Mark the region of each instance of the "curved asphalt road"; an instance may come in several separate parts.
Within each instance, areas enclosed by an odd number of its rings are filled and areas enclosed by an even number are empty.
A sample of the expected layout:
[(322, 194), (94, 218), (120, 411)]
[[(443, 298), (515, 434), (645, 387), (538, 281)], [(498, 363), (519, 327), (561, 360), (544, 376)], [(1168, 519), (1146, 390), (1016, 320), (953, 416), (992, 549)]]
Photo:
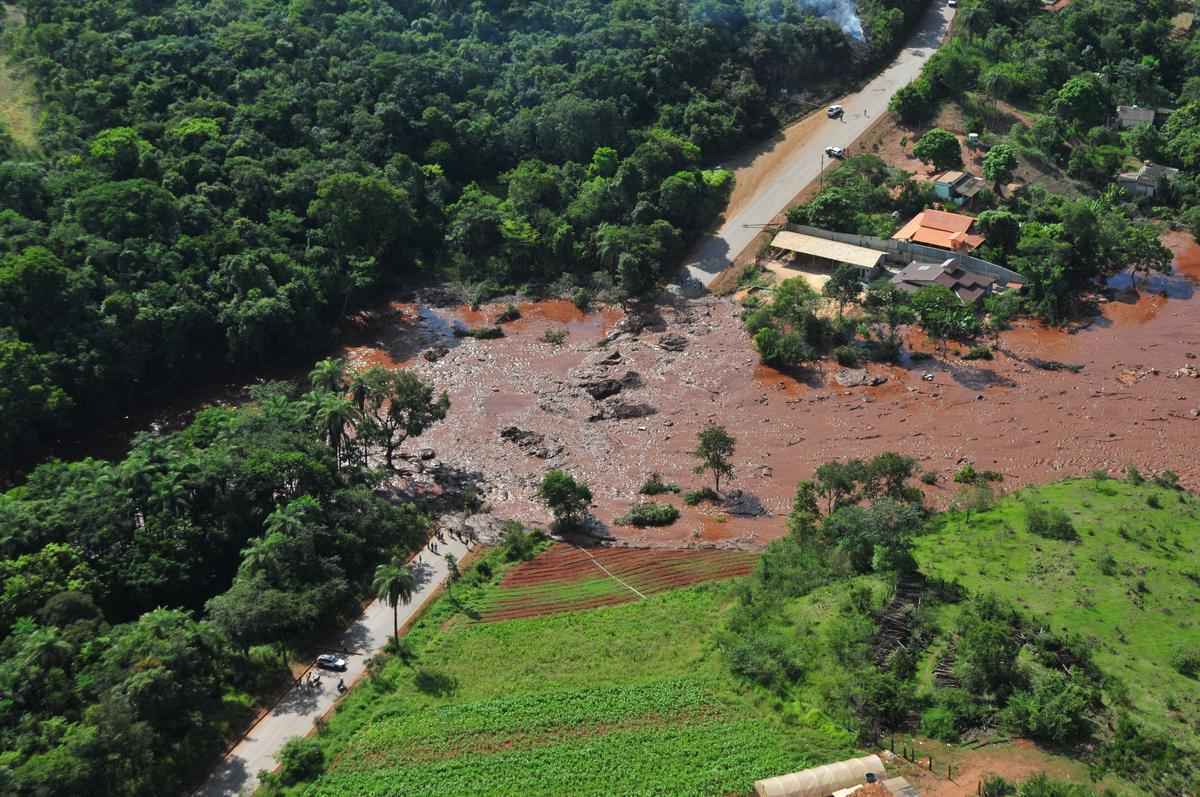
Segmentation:
[[(224, 759), (193, 797), (232, 797), (250, 794), (258, 785), (258, 772), (276, 768), (276, 755), (289, 738), (307, 735), (316, 719), (324, 714), (336, 703), (339, 696), (335, 687), (340, 676), (350, 686), (365, 672), (367, 659), (381, 651), (390, 637), (393, 629), (393, 613), (391, 607), (377, 599), (370, 604), (359, 619), (344, 632), (339, 642), (329, 647), (347, 658), (347, 670), (343, 673), (324, 673), (320, 689), (293, 687)], [(399, 621), (402, 626), (426, 605), (448, 576), (444, 553), (452, 553), (461, 561), (469, 549), (463, 544), (449, 538), (445, 544), (439, 544), (439, 556), (424, 550), (421, 564), (411, 564), (419, 585), (411, 603), (399, 607)]]
[(820, 117), (812, 136), (795, 149), (736, 215), (725, 220), (718, 231), (703, 238), (685, 264), (691, 275), (706, 286), (748, 247), (764, 225), (770, 223), (796, 195), (819, 176), (824, 148), (831, 146), (849, 147), (879, 116), (883, 115), (893, 94), (918, 76), (925, 60), (942, 42), (955, 12), (942, 0), (932, 0), (931, 6), (894, 62), (858, 92), (835, 102), (846, 108), (843, 120), (826, 119), (824, 106), (815, 113)]

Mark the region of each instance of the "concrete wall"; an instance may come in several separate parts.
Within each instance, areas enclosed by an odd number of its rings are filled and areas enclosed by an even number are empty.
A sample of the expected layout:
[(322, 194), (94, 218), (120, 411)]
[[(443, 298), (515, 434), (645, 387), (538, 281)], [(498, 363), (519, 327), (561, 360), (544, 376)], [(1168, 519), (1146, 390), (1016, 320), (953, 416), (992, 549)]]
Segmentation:
[(915, 260), (939, 263), (951, 258), (955, 259), (962, 268), (978, 273), (986, 274), (1004, 282), (1027, 283), (1026, 279), (1015, 271), (966, 254), (951, 252), (906, 241), (834, 232), (806, 226), (788, 224), (785, 229), (822, 238), (847, 243), (884, 252), (888, 261), (902, 267)]

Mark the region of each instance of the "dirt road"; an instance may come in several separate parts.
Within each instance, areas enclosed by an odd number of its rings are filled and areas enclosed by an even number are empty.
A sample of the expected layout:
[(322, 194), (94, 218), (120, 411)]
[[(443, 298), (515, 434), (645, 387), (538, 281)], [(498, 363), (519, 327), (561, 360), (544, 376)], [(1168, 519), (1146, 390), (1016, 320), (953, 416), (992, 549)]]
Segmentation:
[[(295, 686), (247, 735), (230, 753), (193, 797), (233, 797), (252, 793), (258, 784), (258, 772), (273, 770), (277, 764), (276, 755), (289, 739), (306, 735), (312, 729), (314, 721), (332, 708), (339, 696), (336, 686), (340, 677), (349, 686), (365, 673), (367, 660), (382, 650), (393, 630), (393, 612), (390, 606), (376, 600), (370, 604), (358, 621), (347, 629), (338, 643), (331, 648), (347, 659), (347, 669), (341, 673), (323, 672), (322, 685), (316, 688)], [(461, 560), (467, 551), (465, 545), (449, 539), (438, 547), (440, 556), (424, 551), (420, 562), (412, 565), (420, 585), (410, 604), (400, 606), (399, 621), (402, 625), (415, 616), (435, 594), (447, 576), (446, 562), (442, 555), (452, 553)]]
[(846, 110), (841, 121), (827, 118), (824, 108), (787, 128), (777, 138), (726, 165), (734, 169), (737, 184), (722, 225), (717, 232), (702, 239), (686, 262), (689, 273), (706, 286), (747, 247), (759, 231), (758, 225), (769, 223), (804, 187), (819, 177), (825, 148), (831, 146), (849, 147), (885, 111), (893, 94), (918, 76), (926, 58), (942, 41), (955, 12), (940, 0), (933, 0), (931, 6), (894, 62), (858, 92), (838, 101)]

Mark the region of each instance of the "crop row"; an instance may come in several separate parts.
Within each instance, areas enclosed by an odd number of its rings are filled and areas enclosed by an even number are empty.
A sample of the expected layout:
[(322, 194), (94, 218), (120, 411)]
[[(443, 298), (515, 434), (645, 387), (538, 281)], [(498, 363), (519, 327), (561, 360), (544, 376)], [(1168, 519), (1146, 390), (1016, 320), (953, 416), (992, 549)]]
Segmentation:
[(541, 732), (583, 727), (608, 726), (628, 720), (649, 717), (660, 720), (705, 712), (710, 714), (720, 707), (712, 691), (703, 681), (680, 678), (594, 688), (567, 689), (502, 697), (485, 701), (423, 708), (375, 720), (356, 734), (349, 756), (338, 759), (337, 768), (359, 769), (406, 760), (408, 751), (417, 748), (449, 750), (470, 742), (470, 737), (483, 737), (476, 743), (483, 747), (504, 747), (515, 737), (525, 737)]
[(705, 721), (669, 727), (657, 725), (586, 737), (544, 747), (479, 754), (399, 766), (382, 766), (372, 769), (335, 769), (303, 792), (309, 797), (342, 797), (350, 793), (362, 797), (419, 794), (427, 797), (524, 795), (528, 797), (569, 794), (583, 797), (619, 794), (634, 797), (685, 797), (748, 792), (754, 780), (817, 764), (789, 746), (785, 735), (764, 727), (760, 720)]

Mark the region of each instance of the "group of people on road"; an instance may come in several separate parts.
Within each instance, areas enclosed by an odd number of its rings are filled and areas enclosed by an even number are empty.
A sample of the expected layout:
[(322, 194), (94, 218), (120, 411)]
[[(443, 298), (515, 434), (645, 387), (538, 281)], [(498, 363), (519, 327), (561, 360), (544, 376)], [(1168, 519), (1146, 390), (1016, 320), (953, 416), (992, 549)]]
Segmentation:
[[(300, 684), (305, 689), (309, 691), (322, 691), (323, 683), (321, 673), (317, 671), (312, 671), (307, 678), (302, 678)], [(339, 677), (336, 688), (339, 693), (343, 693), (348, 690), (343, 679)]]
[[(469, 551), (473, 544), (478, 542), (478, 536), (476, 532), (472, 530), (467, 531), (465, 534), (457, 530), (452, 530), (448, 534), (460, 543), (465, 545)], [(427, 547), (430, 552), (435, 555), (440, 555), (439, 546), (447, 542), (447, 532), (441, 530), (437, 530), (429, 541)]]

